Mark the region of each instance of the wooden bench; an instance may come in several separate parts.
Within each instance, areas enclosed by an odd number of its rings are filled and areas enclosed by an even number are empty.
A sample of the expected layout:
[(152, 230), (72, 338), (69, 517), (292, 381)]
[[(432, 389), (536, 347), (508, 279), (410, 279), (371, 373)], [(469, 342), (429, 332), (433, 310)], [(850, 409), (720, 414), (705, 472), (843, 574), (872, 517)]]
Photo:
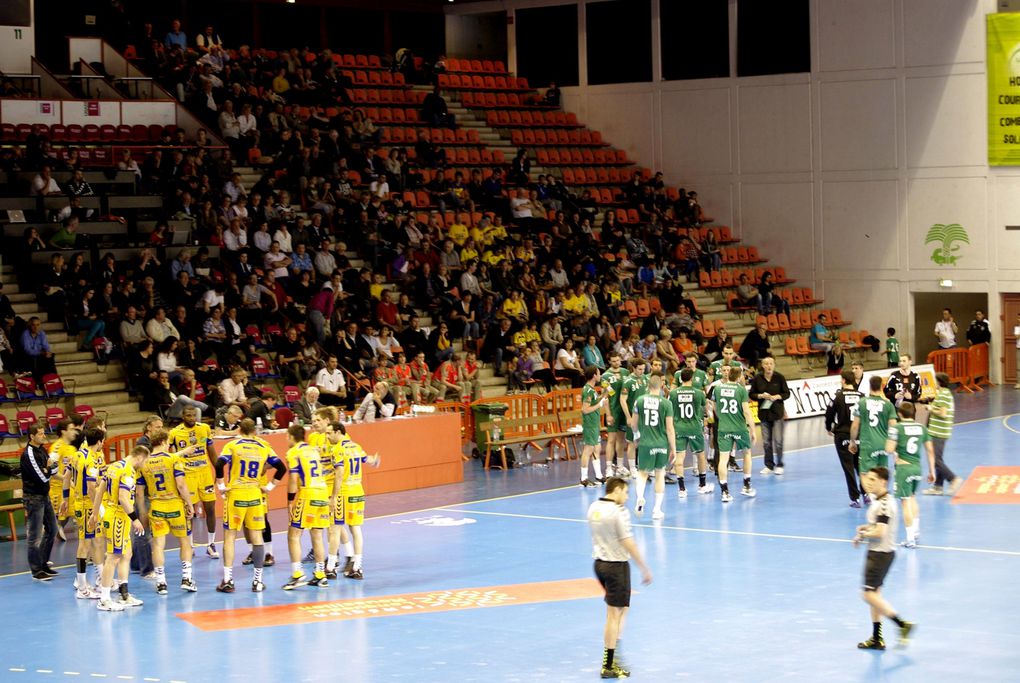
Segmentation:
[(23, 482), (19, 479), (10, 479), (5, 481), (0, 481), (0, 492), (7, 492), (9, 491), (14, 493), (14, 500), (8, 503), (0, 504), (0, 513), (6, 513), (11, 533), (9, 538), (5, 539), (13, 541), (17, 539), (15, 517), (15, 512), (23, 509), (23, 503), (21, 499), (21, 491), (23, 487)]
[[(484, 468), (489, 469), (493, 447), (500, 448), (501, 469), (507, 470), (506, 456), (501, 447), (516, 444), (533, 445), (537, 450), (541, 450), (537, 443), (541, 440), (548, 440), (546, 447), (550, 450), (547, 459), (552, 459), (552, 448), (563, 439), (577, 435), (574, 433), (561, 430), (559, 417), (553, 414), (530, 417), (510, 419), (499, 419), (483, 422), (481, 426), (486, 435)], [(498, 427), (501, 433), (498, 439), (493, 439), (493, 427)]]

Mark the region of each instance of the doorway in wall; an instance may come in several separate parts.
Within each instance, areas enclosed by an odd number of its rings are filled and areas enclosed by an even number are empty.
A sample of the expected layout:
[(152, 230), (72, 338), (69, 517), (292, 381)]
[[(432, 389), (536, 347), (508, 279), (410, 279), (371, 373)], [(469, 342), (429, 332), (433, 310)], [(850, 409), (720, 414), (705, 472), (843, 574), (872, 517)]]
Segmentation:
[[(989, 355), (997, 356), (1002, 364), (1003, 376), (1003, 383), (1009, 385), (1016, 384), (1018, 379), (1018, 369), (1016, 361), (1017, 329), (1017, 317), (1020, 313), (1020, 293), (1005, 293), (1001, 295), (1002, 327), (1002, 343), (1000, 347), (1001, 352)], [(995, 362), (991, 358), (990, 363)]]
[(955, 293), (943, 292), (927, 293), (915, 292), (913, 296), (914, 300), (914, 338), (913, 342), (914, 360), (916, 364), (924, 363), (929, 352), (939, 349), (938, 341), (934, 332), (935, 323), (942, 319), (942, 309), (949, 308), (958, 327), (957, 346), (967, 347), (965, 333), (977, 309), (987, 312), (988, 298), (987, 293)]

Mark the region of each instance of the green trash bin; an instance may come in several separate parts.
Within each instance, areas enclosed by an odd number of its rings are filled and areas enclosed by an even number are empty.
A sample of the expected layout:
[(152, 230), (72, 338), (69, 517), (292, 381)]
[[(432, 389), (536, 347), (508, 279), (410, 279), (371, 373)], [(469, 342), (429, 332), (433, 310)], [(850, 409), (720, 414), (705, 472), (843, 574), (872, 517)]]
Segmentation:
[(483, 447), (486, 442), (486, 435), (483, 425), (492, 422), (494, 418), (501, 418), (505, 416), (509, 406), (502, 403), (492, 402), (494, 403), (480, 403), (472, 405), (475, 429), (474, 439), (476, 446), (474, 452), (476, 457), (483, 457), (484, 453)]

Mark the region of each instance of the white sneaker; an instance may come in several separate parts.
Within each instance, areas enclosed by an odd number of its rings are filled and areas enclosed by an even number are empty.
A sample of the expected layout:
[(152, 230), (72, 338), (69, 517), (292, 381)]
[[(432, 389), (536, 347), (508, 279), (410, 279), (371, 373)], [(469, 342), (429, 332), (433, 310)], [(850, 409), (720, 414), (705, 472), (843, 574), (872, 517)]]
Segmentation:
[(653, 520), (659, 520), (664, 519), (665, 516), (663, 511), (659, 510), (653, 510), (652, 517)]
[(678, 492), (678, 497), (679, 499), (683, 499), (687, 498), (688, 493), (686, 489), (679, 489)]
[(774, 470), (775, 475), (780, 476), (784, 475), (784, 467), (782, 466), (776, 466)]
[(954, 496), (965, 481), (961, 478), (956, 476), (949, 485), (946, 495)]
[(940, 487), (930, 487), (921, 491), (922, 495), (937, 496), (943, 496), (943, 489)]
[(75, 592), (75, 598), (83, 600), (90, 600), (94, 599), (98, 600), (101, 596), (98, 592), (94, 592), (89, 588), (87, 587), (83, 589), (77, 589)]
[(97, 604), (97, 609), (101, 611), (117, 612), (126, 610), (126, 606), (122, 603), (111, 600), (99, 600)]
[(774, 470), (770, 468), (766, 467), (765, 467), (760, 470), (759, 474), (763, 476), (766, 476), (771, 475), (779, 472), (774, 472)]
[(125, 598), (121, 597), (119, 601), (123, 606), (128, 607), (135, 607), (143, 605), (143, 601), (140, 599), (130, 594)]
[(728, 492), (723, 492), (721, 495), (721, 502), (724, 503), (729, 503), (733, 501), (732, 495)]
[(714, 483), (707, 483), (703, 486), (699, 485), (698, 488), (698, 494), (709, 494), (714, 492)]
[(214, 543), (210, 543), (206, 551), (207, 556), (212, 559), (218, 559), (221, 557), (217, 551)]
[(645, 498), (638, 498), (635, 509), (635, 515), (639, 517), (643, 515), (644, 508), (645, 504)]
[(752, 497), (752, 498), (756, 496), (756, 490), (752, 487), (746, 486), (741, 489), (741, 494), (748, 497)]

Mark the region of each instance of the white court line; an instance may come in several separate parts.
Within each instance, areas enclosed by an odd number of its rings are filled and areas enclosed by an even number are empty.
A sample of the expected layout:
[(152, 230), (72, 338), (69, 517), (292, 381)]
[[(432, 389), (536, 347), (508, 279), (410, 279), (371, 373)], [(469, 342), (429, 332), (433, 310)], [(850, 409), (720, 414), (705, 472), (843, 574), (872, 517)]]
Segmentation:
[[(682, 531), (711, 534), (753, 537), (787, 540), (796, 540), (835, 543), (852, 543), (851, 539), (784, 534), (698, 528), (649, 523), (631, 523), (636, 527)], [(480, 514), (494, 516), (586, 524), (586, 519), (525, 514), (443, 508), (444, 512), (458, 512), (468, 515)], [(1020, 557), (1020, 551), (1015, 551), (945, 546), (919, 545), (919, 549), (1009, 556)]]

